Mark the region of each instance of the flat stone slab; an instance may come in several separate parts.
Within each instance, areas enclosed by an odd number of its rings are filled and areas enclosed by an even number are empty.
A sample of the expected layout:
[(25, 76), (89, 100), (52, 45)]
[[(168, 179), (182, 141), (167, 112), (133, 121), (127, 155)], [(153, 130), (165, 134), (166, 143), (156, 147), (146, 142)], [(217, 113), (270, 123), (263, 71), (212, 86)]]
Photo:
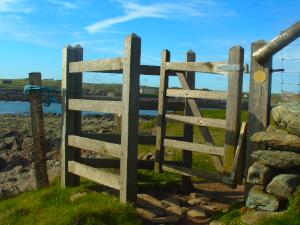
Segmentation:
[(289, 174), (280, 174), (272, 179), (272, 180), (267, 187), (267, 192), (281, 198), (286, 199), (287, 199), (292, 196), (292, 194), (296, 191), (300, 184), (300, 177), (299, 175)]
[(294, 152), (282, 151), (262, 150), (257, 150), (259, 151), (254, 151), (251, 155), (254, 160), (258, 160), (260, 161), (267, 166), (280, 169), (290, 169), (299, 168), (300, 166), (300, 154), (298, 154)]
[(269, 126), (266, 131), (263, 131), (255, 133), (251, 138), (252, 141), (258, 143), (263, 144), (267, 144), (270, 148), (297, 152), (300, 153), (300, 137), (296, 135), (290, 134), (287, 131), (278, 129), (272, 126)]

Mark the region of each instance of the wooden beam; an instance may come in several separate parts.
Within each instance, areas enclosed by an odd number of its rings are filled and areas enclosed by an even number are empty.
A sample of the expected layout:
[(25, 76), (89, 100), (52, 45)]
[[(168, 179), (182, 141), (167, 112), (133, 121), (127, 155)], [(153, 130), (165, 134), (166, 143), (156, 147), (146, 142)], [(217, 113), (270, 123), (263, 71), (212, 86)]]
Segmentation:
[(96, 100), (76, 99), (69, 99), (68, 102), (69, 107), (67, 108), (70, 110), (79, 111), (83, 111), (100, 112), (104, 113), (121, 114), (122, 112), (122, 102), (120, 101), (106, 101)]
[(91, 72), (105, 72), (116, 73), (121, 70), (122, 70), (123, 65), (122, 58), (114, 58), (110, 59), (104, 59), (92, 61), (84, 61), (74, 62), (70, 62), (69, 67), (69, 72), (72, 73)]
[(198, 178), (201, 178), (209, 180), (211, 182), (215, 181), (218, 182), (222, 181), (222, 175), (216, 173), (212, 173), (203, 171), (201, 171), (198, 169), (188, 168), (180, 166), (172, 165), (165, 163), (163, 165), (163, 170), (168, 172), (175, 173), (186, 176)]
[(69, 172), (85, 178), (93, 181), (105, 186), (113, 188), (119, 190), (120, 188), (119, 176), (115, 174), (88, 166), (85, 165), (74, 161), (69, 161), (68, 164), (68, 168)]
[(80, 157), (80, 149), (74, 148), (68, 145), (68, 135), (76, 134), (80, 133), (81, 129), (81, 112), (77, 111), (70, 111), (68, 98), (80, 98), (82, 94), (82, 73), (78, 73), (70, 75), (69, 70), (69, 63), (72, 62), (81, 61), (83, 57), (83, 49), (79, 45), (74, 47), (69, 46), (63, 49), (62, 74), (62, 82), (61, 86), (62, 96), (62, 129), (61, 152), (62, 159), (61, 174), (61, 183), (62, 187), (71, 186), (78, 186), (80, 182), (80, 177), (68, 172), (68, 161), (78, 161)]
[(166, 132), (166, 123), (165, 119), (166, 107), (166, 90), (168, 87), (168, 75), (166, 70), (165, 63), (170, 61), (170, 52), (167, 50), (163, 50), (161, 56), (160, 78), (159, 96), (158, 107), (157, 123), (156, 132), (156, 142), (155, 163), (155, 171), (161, 173), (162, 171), (162, 164), (164, 160), (164, 144), (163, 144)]
[[(184, 124), (183, 128), (184, 138), (186, 142), (193, 142), (194, 136), (194, 130), (192, 125), (190, 124)], [(187, 194), (188, 193), (192, 191), (193, 187), (193, 185), (189, 176), (182, 176), (181, 179), (181, 188), (183, 192)], [(187, 150), (183, 149), (182, 154), (182, 163), (184, 167), (191, 168), (192, 166), (192, 152)], [(185, 75), (186, 80), (192, 90), (195, 88), (195, 72), (186, 72)], [(195, 62), (196, 60), (196, 53), (191, 50), (187, 52), (186, 57), (186, 61), (189, 62)], [(189, 117), (192, 116), (192, 112), (187, 100), (185, 98), (185, 102), (184, 115), (185, 117)], [(168, 90), (170, 89), (167, 89), (167, 96), (168, 94)], [(185, 91), (189, 91), (187, 90), (182, 90)]]
[(171, 147), (179, 149), (184, 149), (190, 151), (201, 153), (205, 153), (213, 155), (224, 156), (224, 148), (222, 147), (213, 146), (209, 145), (195, 143), (180, 141), (168, 139), (165, 139), (164, 142), (164, 146), (167, 147)]
[(175, 89), (167, 89), (166, 95), (169, 97), (189, 98), (207, 99), (216, 100), (227, 100), (227, 92), (218, 92), (212, 91), (194, 90)]
[[(249, 95), (248, 123), (247, 141), (246, 162), (246, 174), (249, 167), (252, 163), (251, 155), (253, 151), (258, 150), (261, 146), (264, 150), (264, 146), (259, 145), (252, 142), (250, 138), (254, 133), (265, 130), (269, 124), (270, 120), (270, 112), (271, 90), (272, 77), (271, 73), (272, 63), (272, 58), (262, 64), (252, 57), (251, 62), (250, 86)], [(258, 41), (253, 43), (252, 44), (251, 51), (252, 53), (259, 49), (267, 44), (265, 41)], [(251, 184), (246, 184), (245, 200), (251, 187)]]
[(123, 78), (122, 101), (122, 114), (121, 137), (121, 146), (122, 150), (120, 170), (121, 185), (120, 196), (121, 203), (131, 202), (135, 202), (137, 197), (137, 165), (138, 143), (138, 128), (139, 110), (138, 106), (140, 71), (141, 42), (141, 38), (135, 34), (131, 34), (125, 38), (125, 55), (123, 61)]
[(270, 41), (270, 42), (254, 51), (252, 55), (255, 60), (261, 63), (265, 62), (266, 61), (279, 51), (292, 42), (297, 39), (300, 35), (300, 21), (298, 21), (286, 30), (282, 32), (276, 37)]
[(71, 146), (85, 150), (88, 150), (93, 152), (107, 155), (115, 157), (120, 158), (121, 154), (121, 146), (118, 144), (111, 143), (97, 140), (87, 138), (74, 135), (69, 135), (68, 138), (68, 145)]
[(186, 123), (196, 125), (208, 127), (212, 127), (225, 129), (226, 125), (226, 120), (218, 119), (207, 118), (190, 116), (185, 116), (173, 114), (166, 114), (166, 118), (169, 119)]
[[(47, 170), (47, 163), (46, 154), (47, 150), (45, 142), (43, 111), (42, 95), (40, 91), (33, 91), (29, 93), (30, 105), (31, 126), (32, 136), (32, 140), (33, 144), (32, 149), (32, 174), (33, 187), (38, 189), (46, 187), (49, 185), (49, 182)], [(29, 84), (31, 85), (42, 86), (41, 77), (41, 73), (29, 73)]]
[[(237, 145), (240, 128), (241, 114), (242, 97), (243, 77), (243, 71), (230, 71), (228, 75), (228, 98), (226, 108), (226, 119), (225, 138), (225, 142), (224, 146), (225, 150), (223, 169), (223, 173), (228, 176), (232, 170), (232, 166)], [(239, 46), (233, 46), (229, 51), (229, 56), (228, 63), (230, 64), (243, 65), (244, 61), (244, 49)]]
[[(143, 75), (155, 75), (160, 76), (160, 66), (145, 65), (141, 65), (140, 70), (140, 74)], [(170, 73), (169, 76), (176, 76), (176, 73)]]
[(198, 72), (205, 73), (220, 74), (224, 74), (225, 72), (217, 68), (220, 66), (226, 65), (228, 63), (224, 62), (166, 62), (164, 66), (165, 66), (166, 70), (175, 71)]
[[(82, 133), (79, 135), (86, 138), (95, 139), (101, 141), (109, 142), (119, 144), (121, 143), (121, 136), (117, 134), (92, 134)], [(139, 135), (138, 138), (138, 144), (147, 145), (155, 145), (156, 141), (156, 136), (148, 135)], [(180, 136), (166, 136), (166, 138), (171, 139), (184, 141), (184, 137)]]
[[(199, 128), (202, 135), (206, 143), (213, 146), (214, 144), (213, 140), (207, 127), (204, 127), (200, 126)], [(202, 117), (202, 113), (200, 112), (199, 107), (195, 99), (187, 99), (188, 102), (191, 108), (193, 115), (197, 117)], [(218, 172), (221, 172), (223, 169), (223, 165), (220, 157), (218, 156), (213, 155), (211, 156), (215, 167)], [(183, 73), (177, 73), (178, 78), (181, 84), (183, 89), (190, 90), (189, 84), (187, 82)]]

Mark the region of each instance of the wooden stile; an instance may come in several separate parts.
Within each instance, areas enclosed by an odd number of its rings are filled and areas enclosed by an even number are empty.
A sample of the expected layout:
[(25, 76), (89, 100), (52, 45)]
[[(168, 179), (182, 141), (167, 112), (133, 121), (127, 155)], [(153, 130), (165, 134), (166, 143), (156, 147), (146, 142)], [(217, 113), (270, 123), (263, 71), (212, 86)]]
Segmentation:
[(121, 146), (118, 144), (111, 143), (97, 140), (86, 138), (74, 135), (69, 135), (68, 138), (68, 145), (71, 146), (85, 150), (88, 150), (97, 153), (104, 154), (115, 157), (120, 158), (121, 154)]
[(100, 171), (102, 170), (98, 169), (73, 161), (69, 161), (68, 164), (68, 168), (69, 172), (88, 179), (98, 183), (115, 189), (120, 190), (120, 185), (119, 181), (120, 179), (118, 175), (105, 171)]
[[(241, 113), (242, 95), (243, 73), (242, 69), (239, 71), (230, 71), (228, 75), (228, 98), (226, 108), (226, 119), (225, 138), (225, 142), (224, 146), (225, 150), (223, 172), (225, 175), (229, 175), (232, 171), (235, 152), (237, 145), (240, 128)], [(231, 64), (243, 65), (244, 61), (244, 49), (239, 46), (233, 46), (229, 51), (229, 56), (228, 63)]]
[(69, 110), (82, 111), (101, 112), (105, 113), (120, 114), (122, 113), (122, 102), (120, 101), (106, 101), (96, 100), (76, 99), (69, 99), (68, 102), (68, 108)]
[(77, 135), (81, 130), (81, 112), (77, 111), (70, 111), (68, 104), (69, 104), (68, 99), (71, 98), (80, 98), (82, 93), (82, 73), (77, 73), (70, 76), (69, 69), (69, 63), (72, 62), (81, 61), (83, 58), (83, 50), (78, 44), (75, 48), (69, 46), (63, 49), (62, 76), (62, 89), (61, 87), (62, 95), (62, 135), (61, 148), (62, 162), (61, 183), (62, 187), (71, 186), (75, 186), (79, 185), (80, 181), (80, 177), (76, 175), (72, 174), (68, 172), (68, 161), (78, 161), (80, 158), (80, 149), (68, 146), (68, 135)]
[(138, 140), (137, 141), (138, 133), (138, 103), (139, 89), (140, 67), (141, 45), (141, 39), (135, 33), (125, 38), (125, 55), (123, 59), (123, 83), (122, 100), (123, 108), (122, 115), (121, 138), (121, 146), (122, 150), (120, 170), (120, 183), (121, 187), (120, 192), (120, 198), (121, 202), (125, 203), (129, 201), (134, 202), (137, 196), (137, 162)]

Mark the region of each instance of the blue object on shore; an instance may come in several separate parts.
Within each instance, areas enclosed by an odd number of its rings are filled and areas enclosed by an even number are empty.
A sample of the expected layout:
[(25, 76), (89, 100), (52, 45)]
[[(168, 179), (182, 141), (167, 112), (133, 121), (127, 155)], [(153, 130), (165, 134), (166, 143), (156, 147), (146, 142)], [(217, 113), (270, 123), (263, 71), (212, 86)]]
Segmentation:
[(49, 94), (58, 93), (60, 93), (60, 90), (56, 89), (54, 89), (47, 87), (31, 85), (26, 85), (23, 90), (26, 97), (30, 92), (37, 91), (41, 91), (44, 96), (44, 98), (42, 98), (43, 102), (45, 107), (49, 107), (52, 103), (57, 103), (57, 97)]

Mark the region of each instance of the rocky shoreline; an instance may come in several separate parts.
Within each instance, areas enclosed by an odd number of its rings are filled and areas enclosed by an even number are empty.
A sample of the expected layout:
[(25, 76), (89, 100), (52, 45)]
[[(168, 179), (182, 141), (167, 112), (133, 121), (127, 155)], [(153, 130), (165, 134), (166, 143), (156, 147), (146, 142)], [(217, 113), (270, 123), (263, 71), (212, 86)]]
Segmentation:
[[(0, 116), (0, 197), (16, 195), (27, 190), (31, 190), (31, 172), (32, 162), (31, 158), (32, 139), (30, 128), (30, 117), (27, 115), (19, 115), (5, 114)], [(48, 174), (50, 179), (58, 176), (60, 172), (60, 145), (61, 119), (59, 114), (45, 114), (44, 119), (45, 137), (46, 141)], [(95, 115), (88, 115), (83, 117), (82, 122), (82, 131), (89, 133), (116, 133), (116, 128), (113, 115), (107, 115), (103, 116)], [(83, 152), (84, 157), (100, 157), (90, 152)], [(149, 119), (149, 116), (146, 116), (141, 119)]]

